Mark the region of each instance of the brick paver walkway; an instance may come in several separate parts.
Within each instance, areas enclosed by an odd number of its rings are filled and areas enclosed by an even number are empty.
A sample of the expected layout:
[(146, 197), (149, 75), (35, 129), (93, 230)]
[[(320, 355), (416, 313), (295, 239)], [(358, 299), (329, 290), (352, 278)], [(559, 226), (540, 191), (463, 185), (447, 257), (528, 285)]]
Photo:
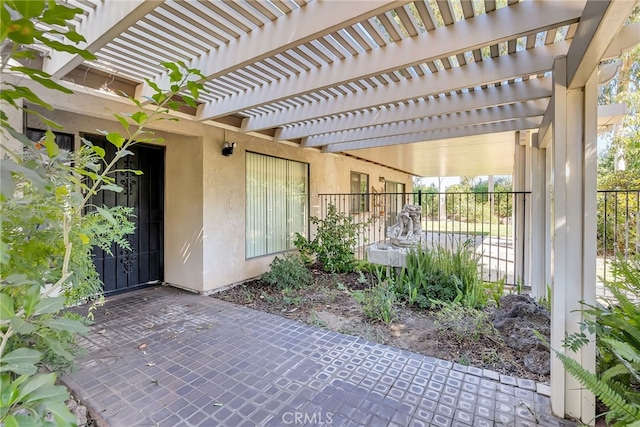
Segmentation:
[(494, 372), (459, 365), (319, 328), (218, 300), (166, 287), (154, 287), (109, 298), (104, 306), (97, 310), (91, 332), (82, 342), (89, 354), (79, 360), (75, 372), (62, 379), (104, 422), (112, 426), (384, 426), (515, 426), (547, 426), (574, 425), (550, 416), (548, 397), (537, 393), (535, 382), (498, 375)]

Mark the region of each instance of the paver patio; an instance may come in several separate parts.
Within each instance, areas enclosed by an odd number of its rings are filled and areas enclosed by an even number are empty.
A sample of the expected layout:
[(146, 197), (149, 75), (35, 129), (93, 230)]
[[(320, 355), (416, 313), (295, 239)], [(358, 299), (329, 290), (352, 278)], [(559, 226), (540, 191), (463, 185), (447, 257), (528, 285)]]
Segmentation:
[(204, 296), (184, 292), (174, 288), (158, 286), (108, 298), (106, 304), (97, 310), (89, 335), (80, 341), (89, 353), (78, 361), (76, 371), (62, 379), (82, 401), (91, 407), (102, 423), (113, 426), (345, 426), (495, 426), (567, 426), (575, 424), (551, 416), (549, 398), (536, 391), (538, 385), (532, 381), (503, 376), (491, 371), (460, 365), (345, 335)]

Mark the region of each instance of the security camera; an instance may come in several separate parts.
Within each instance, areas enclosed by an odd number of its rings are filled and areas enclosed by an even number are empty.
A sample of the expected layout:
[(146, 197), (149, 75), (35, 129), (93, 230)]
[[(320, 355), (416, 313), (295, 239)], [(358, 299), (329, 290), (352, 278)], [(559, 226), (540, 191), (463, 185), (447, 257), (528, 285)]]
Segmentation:
[(232, 155), (236, 146), (236, 143), (225, 142), (222, 151), (222, 155), (227, 156), (228, 156)]

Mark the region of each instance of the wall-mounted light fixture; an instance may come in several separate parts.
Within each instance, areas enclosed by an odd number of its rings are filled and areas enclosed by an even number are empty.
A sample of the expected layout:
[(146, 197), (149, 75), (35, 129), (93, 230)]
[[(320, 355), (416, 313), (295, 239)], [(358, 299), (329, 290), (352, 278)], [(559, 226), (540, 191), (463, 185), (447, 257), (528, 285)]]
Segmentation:
[(379, 177), (379, 181), (381, 182), (385, 182), (385, 177), (381, 177), (383, 176)]
[(229, 142), (225, 142), (222, 151), (222, 155), (227, 156), (228, 156), (232, 155), (236, 146), (236, 144), (235, 142), (231, 143)]

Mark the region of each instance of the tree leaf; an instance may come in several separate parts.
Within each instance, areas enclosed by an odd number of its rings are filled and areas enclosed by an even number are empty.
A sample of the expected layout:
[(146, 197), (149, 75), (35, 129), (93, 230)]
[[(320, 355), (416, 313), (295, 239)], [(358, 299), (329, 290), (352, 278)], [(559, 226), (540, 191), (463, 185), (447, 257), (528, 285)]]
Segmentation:
[(118, 148), (122, 147), (124, 143), (127, 140), (118, 132), (111, 132), (106, 135), (106, 139)]
[(91, 61), (96, 59), (95, 55), (88, 51), (83, 49), (78, 48), (72, 45), (68, 45), (57, 41), (49, 39), (45, 37), (36, 37), (39, 41), (57, 51), (80, 55), (83, 59)]
[(62, 357), (71, 362), (74, 360), (74, 356), (65, 349), (63, 347), (60, 341), (44, 336), (42, 337), (49, 347), (58, 355)]
[[(22, 414), (10, 415), (13, 418), (11, 422), (7, 422), (4, 426), (30, 427), (40, 427), (43, 425), (38, 422), (39, 420), (35, 417), (30, 415)], [(15, 422), (16, 424), (12, 424)]]
[(187, 86), (193, 98), (196, 99), (198, 98), (200, 89), (201, 89), (202, 85), (198, 83), (193, 81), (189, 81), (188, 83), (187, 81)]
[(39, 387), (28, 395), (25, 400), (27, 402), (34, 402), (46, 400), (55, 400), (63, 402), (68, 399), (69, 395), (68, 391), (65, 386), (49, 385), (45, 385)]
[(35, 325), (26, 321), (20, 317), (13, 317), (11, 320), (11, 325), (16, 333), (21, 334), (27, 335), (32, 333), (36, 330)]
[(35, 60), (37, 57), (35, 53), (35, 52), (28, 50), (24, 50), (22, 51), (18, 51), (13, 54), (12, 58), (17, 59), (23, 58), (28, 59)]
[(53, 110), (53, 107), (49, 104), (40, 99), (33, 91), (26, 87), (14, 85), (10, 83), (4, 83), (8, 86), (12, 87), (13, 90), (4, 89), (2, 92), (2, 99), (7, 100), (8, 102), (22, 98), (30, 102), (41, 106), (49, 110)]
[(129, 123), (124, 116), (118, 114), (114, 114), (114, 115), (116, 118), (126, 130), (128, 130), (130, 125)]
[(68, 332), (81, 333), (85, 333), (89, 330), (86, 326), (79, 321), (62, 317), (60, 318), (55, 318), (43, 320), (42, 323), (43, 325), (52, 329), (64, 331)]
[(49, 73), (33, 68), (27, 67), (11, 67), (9, 70), (24, 74), (32, 78), (31, 79), (36, 81), (46, 88), (51, 89), (58, 90), (58, 91), (70, 94), (74, 92), (70, 89), (55, 82)]
[(73, 30), (70, 30), (63, 34), (69, 40), (76, 43), (77, 44), (82, 42), (86, 42), (86, 41), (85, 37)]
[(66, 87), (61, 85), (50, 79), (45, 77), (41, 77), (40, 75), (35, 74), (30, 77), (39, 83), (43, 86), (47, 88), (59, 91), (68, 94), (72, 94), (73, 92), (72, 90)]
[(0, 292), (0, 319), (5, 320), (12, 319), (15, 315), (14, 306), (14, 302), (13, 298), (6, 294)]
[(78, 8), (72, 8), (64, 6), (55, 2), (50, 2), (48, 9), (44, 13), (42, 19), (43, 22), (54, 25), (65, 26), (68, 24), (64, 21), (72, 20), (75, 16), (82, 13), (82, 9)]
[(41, 177), (37, 172), (27, 167), (17, 164), (10, 160), (2, 159), (0, 163), (4, 169), (5, 167), (9, 172), (21, 175), (35, 186), (40, 189), (44, 189), (48, 186), (49, 182)]
[(193, 108), (197, 108), (197, 104), (195, 103), (194, 99), (186, 95), (182, 97), (183, 101), (189, 106)]
[(35, 308), (34, 315), (47, 314), (51, 314), (58, 313), (62, 309), (64, 305), (65, 297), (43, 297), (38, 303)]
[[(18, 20), (12, 21), (7, 27), (8, 34), (7, 35), (11, 40), (19, 44), (29, 45), (34, 43), (34, 39), (36, 34), (35, 25), (28, 19), (24, 18)], [(27, 1), (22, 2), (17, 3), (31, 3)]]
[(140, 124), (145, 121), (146, 121), (148, 117), (147, 114), (141, 111), (138, 111), (131, 115), (132, 121), (133, 119), (136, 123)]
[(48, 129), (45, 133), (44, 145), (47, 151), (48, 158), (53, 158), (57, 156), (60, 152), (59, 148), (55, 141), (56, 138), (54, 133)]
[(45, 0), (34, 0), (22, 1), (18, 0), (11, 3), (19, 13), (20, 13), (22, 17), (27, 19), (35, 17), (40, 16), (45, 8)]
[(90, 242), (90, 238), (84, 233), (80, 233), (79, 236), (83, 244), (88, 245)]
[(13, 372), (19, 375), (32, 375), (36, 373), (37, 369), (35, 365), (39, 362), (42, 356), (39, 351), (27, 348), (18, 348), (3, 356), (0, 362), (0, 372), (4, 372), (8, 371)]
[(7, 427), (21, 427), (21, 426), (24, 422), (24, 420), (21, 420), (22, 416), (16, 416), (12, 414), (9, 414), (4, 420), (4, 426)]
[(117, 222), (111, 213), (106, 209), (100, 207), (96, 207), (96, 209), (100, 215), (104, 218), (109, 222), (116, 226), (119, 224)]
[(102, 147), (93, 145), (91, 146), (91, 150), (97, 154), (100, 158), (104, 158), (106, 154), (105, 150)]
[(64, 403), (60, 402), (54, 403), (48, 403), (47, 408), (53, 415), (56, 421), (56, 425), (62, 427), (70, 427), (76, 425), (76, 416), (70, 412), (68, 408)]
[(128, 150), (119, 150), (117, 154), (117, 158), (123, 158), (129, 156), (133, 156), (135, 155), (132, 151)]
[(15, 286), (30, 285), (36, 283), (32, 280), (29, 280), (26, 275), (22, 274), (12, 274), (2, 279), (2, 286)]
[(44, 386), (50, 385), (54, 385), (56, 380), (56, 373), (48, 373), (46, 374), (38, 374), (28, 379), (20, 385), (19, 389), (19, 393), (17, 401), (22, 401), (31, 393), (37, 389)]
[(122, 192), (123, 188), (115, 184), (104, 184), (100, 187), (100, 191), (113, 191), (117, 193), (118, 193)]

